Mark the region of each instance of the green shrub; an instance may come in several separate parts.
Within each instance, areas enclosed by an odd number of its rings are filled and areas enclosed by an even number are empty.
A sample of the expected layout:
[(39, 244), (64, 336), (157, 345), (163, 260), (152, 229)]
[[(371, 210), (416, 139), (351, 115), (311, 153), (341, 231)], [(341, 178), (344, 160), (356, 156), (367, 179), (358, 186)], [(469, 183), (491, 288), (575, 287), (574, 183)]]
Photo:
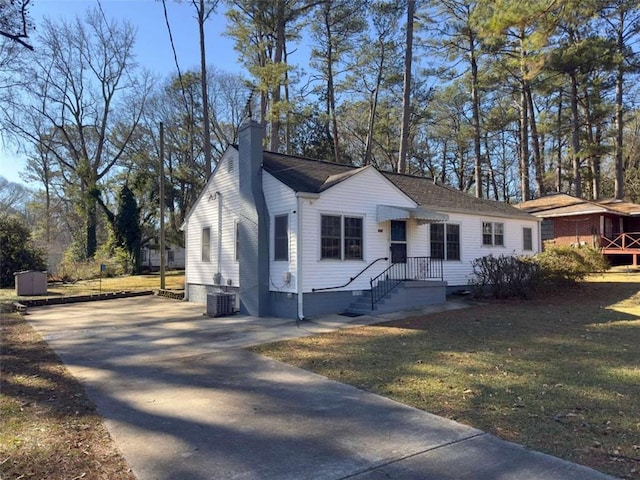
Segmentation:
[(0, 287), (11, 287), (14, 283), (14, 273), (19, 271), (32, 270), (44, 271), (47, 267), (44, 252), (33, 245), (30, 231), (23, 219), (17, 216), (2, 214), (0, 217)]
[(501, 255), (497, 257), (490, 255), (476, 259), (472, 262), (473, 272), (473, 279), (469, 282), (476, 296), (489, 295), (498, 298), (518, 297), (525, 298), (537, 290), (542, 284), (546, 287), (552, 287), (574, 283), (585, 278), (589, 274), (605, 271), (609, 267), (607, 261), (597, 249), (585, 247), (554, 246), (548, 247), (544, 251), (533, 256), (523, 257)]
[(537, 287), (540, 279), (540, 269), (537, 264), (520, 257), (503, 255), (498, 256), (488, 255), (477, 259), (472, 262), (473, 274), (473, 279), (470, 283), (475, 296), (490, 295), (496, 298), (519, 297), (524, 298), (530, 295)]
[(541, 267), (545, 282), (553, 284), (574, 283), (585, 278), (589, 274), (600, 272), (607, 270), (609, 266), (603, 255), (596, 249), (589, 247), (552, 246), (546, 248), (544, 252), (536, 254), (532, 259)]
[[(87, 261), (75, 261), (73, 252), (68, 252), (61, 263), (59, 269), (58, 275), (61, 280), (67, 282), (74, 282), (80, 280), (84, 280), (95, 279), (101, 277), (114, 277), (132, 273), (132, 262), (127, 252), (120, 247), (109, 249), (99, 249), (94, 258)], [(100, 268), (104, 264), (104, 271)]]

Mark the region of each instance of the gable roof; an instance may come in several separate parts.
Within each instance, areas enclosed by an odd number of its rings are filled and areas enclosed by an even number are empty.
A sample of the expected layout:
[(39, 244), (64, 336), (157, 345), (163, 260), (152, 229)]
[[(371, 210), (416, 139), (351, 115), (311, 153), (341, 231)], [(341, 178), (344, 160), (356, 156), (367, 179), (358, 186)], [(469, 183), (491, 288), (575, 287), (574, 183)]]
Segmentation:
[(554, 193), (535, 199), (520, 203), (516, 207), (520, 209), (536, 216), (546, 218), (572, 216), (607, 213), (617, 215), (640, 215), (640, 205), (613, 199), (598, 201), (585, 200), (565, 193)]
[[(432, 210), (460, 213), (532, 219), (529, 214), (505, 203), (477, 198), (466, 193), (443, 185), (435, 184), (432, 179), (427, 178), (381, 171), (382, 175), (395, 186), (419, 205)], [(373, 166), (357, 167), (266, 151), (263, 154), (263, 169), (296, 192), (320, 193), (362, 171)]]

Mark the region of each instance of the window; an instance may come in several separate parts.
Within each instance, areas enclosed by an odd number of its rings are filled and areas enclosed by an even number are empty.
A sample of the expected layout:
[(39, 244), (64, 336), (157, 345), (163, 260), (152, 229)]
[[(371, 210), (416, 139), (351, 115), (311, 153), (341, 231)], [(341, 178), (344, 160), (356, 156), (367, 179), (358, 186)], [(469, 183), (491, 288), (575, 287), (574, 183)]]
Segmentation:
[(210, 227), (205, 227), (202, 229), (201, 242), (201, 260), (204, 262), (211, 262), (211, 231)]
[(240, 230), (239, 226), (240, 222), (236, 221), (235, 224), (235, 252), (234, 257), (236, 262), (239, 262), (240, 236)]
[(482, 232), (482, 244), (485, 246), (504, 246), (504, 223), (483, 222)]
[(446, 224), (446, 260), (460, 260), (460, 226), (455, 224)]
[(279, 261), (288, 261), (289, 246), (288, 229), (288, 215), (279, 215), (274, 218), (274, 260)]
[(445, 259), (445, 253), (444, 230), (444, 224), (430, 224), (430, 239), (431, 249), (430, 254), (432, 258)]
[(362, 245), (363, 231), (363, 223), (362, 218), (352, 217), (344, 217), (344, 259), (362, 259), (363, 257)]
[(334, 215), (321, 215), (321, 259), (329, 259), (350, 260), (363, 258), (363, 219), (359, 217), (345, 217)]
[(502, 223), (494, 223), (494, 245), (497, 246), (504, 246), (504, 224)]
[(321, 218), (321, 259), (341, 259), (341, 216), (333, 216), (323, 215)]
[(532, 239), (532, 229), (528, 227), (524, 227), (523, 230), (523, 250), (527, 251), (531, 251), (533, 250)]
[(174, 262), (175, 260), (175, 252), (172, 250), (168, 250), (167, 252), (167, 256), (168, 262)]
[(460, 260), (460, 226), (456, 224), (430, 224), (431, 257), (447, 260)]

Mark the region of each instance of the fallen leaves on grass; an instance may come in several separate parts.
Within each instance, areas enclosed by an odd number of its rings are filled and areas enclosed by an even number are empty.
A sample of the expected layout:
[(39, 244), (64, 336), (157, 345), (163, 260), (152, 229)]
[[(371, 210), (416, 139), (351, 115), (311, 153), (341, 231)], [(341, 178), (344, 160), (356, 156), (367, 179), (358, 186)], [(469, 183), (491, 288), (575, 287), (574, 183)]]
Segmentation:
[(0, 464), (3, 480), (18, 479), (81, 480), (135, 480), (134, 476), (104, 427), (95, 407), (85, 394), (83, 389), (35, 331), (18, 315), (0, 315), (2, 334), (2, 347), (0, 403)]
[(599, 281), (549, 295), (539, 300), (503, 302), (352, 329), (253, 348), (259, 353), (368, 390), (433, 413), (447, 417), (533, 448), (624, 478), (640, 479), (637, 447), (640, 436), (640, 396), (637, 391), (640, 380), (640, 329), (639, 276), (632, 282)]

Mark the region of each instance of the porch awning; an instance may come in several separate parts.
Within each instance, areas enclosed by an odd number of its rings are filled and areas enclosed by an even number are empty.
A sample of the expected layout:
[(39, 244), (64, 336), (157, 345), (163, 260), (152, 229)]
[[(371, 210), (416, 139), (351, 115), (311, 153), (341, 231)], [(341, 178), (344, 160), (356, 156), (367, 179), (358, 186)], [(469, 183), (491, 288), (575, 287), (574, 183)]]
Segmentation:
[(379, 223), (391, 220), (406, 220), (411, 219), (416, 220), (418, 224), (431, 223), (440, 223), (445, 222), (449, 219), (449, 215), (429, 210), (419, 207), (406, 207), (383, 205), (377, 205), (377, 222)]

